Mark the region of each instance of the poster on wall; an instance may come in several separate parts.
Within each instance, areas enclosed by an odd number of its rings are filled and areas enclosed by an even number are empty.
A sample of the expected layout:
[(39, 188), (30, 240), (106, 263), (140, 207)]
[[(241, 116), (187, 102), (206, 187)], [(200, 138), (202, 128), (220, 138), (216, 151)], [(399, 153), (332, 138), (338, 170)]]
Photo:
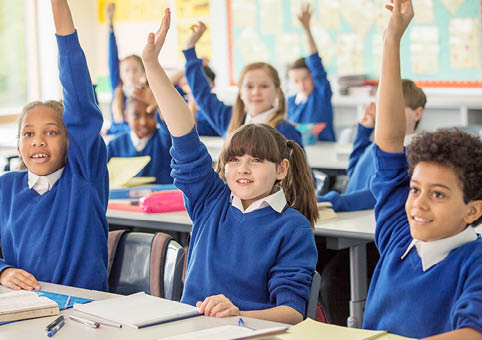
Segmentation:
[(105, 15), (105, 10), (107, 3), (111, 2), (116, 4), (115, 22), (131, 22), (154, 21), (160, 21), (164, 12), (165, 8), (169, 7), (169, 0), (98, 0), (98, 19), (101, 24), (107, 23)]

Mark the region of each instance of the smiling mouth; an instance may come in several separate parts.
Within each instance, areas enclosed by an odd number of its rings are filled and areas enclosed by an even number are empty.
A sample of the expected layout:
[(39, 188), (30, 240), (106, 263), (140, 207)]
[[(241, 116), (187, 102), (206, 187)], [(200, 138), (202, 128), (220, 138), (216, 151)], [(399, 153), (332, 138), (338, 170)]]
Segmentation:
[(253, 181), (246, 179), (240, 179), (236, 181), (238, 184), (242, 184), (243, 185), (252, 183)]
[(37, 153), (33, 155), (29, 158), (34, 162), (37, 163), (43, 163), (47, 162), (50, 157), (48, 154), (44, 153)]
[(432, 220), (428, 220), (420, 217), (414, 216), (412, 216), (412, 221), (416, 224), (424, 224), (432, 222)]

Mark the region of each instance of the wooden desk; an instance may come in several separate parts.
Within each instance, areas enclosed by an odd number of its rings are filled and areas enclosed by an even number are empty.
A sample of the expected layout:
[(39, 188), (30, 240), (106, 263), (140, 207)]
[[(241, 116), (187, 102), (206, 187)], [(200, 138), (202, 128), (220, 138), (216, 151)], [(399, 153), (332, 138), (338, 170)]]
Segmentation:
[[(310, 167), (320, 170), (330, 175), (337, 175), (344, 174), (348, 165), (348, 159), (353, 147), (351, 144), (344, 144), (333, 142), (317, 142), (317, 144), (305, 146), (307, 158)], [(199, 138), (206, 146), (213, 160), (217, 160), (219, 154), (223, 145), (224, 141), (221, 137), (209, 137), (203, 136)]]
[[(109, 339), (124, 340), (129, 340), (134, 339), (141, 340), (145, 339), (152, 340), (157, 338), (171, 336), (204, 329), (226, 325), (237, 325), (238, 317), (220, 318), (202, 316), (140, 329), (136, 329), (129, 327), (118, 328), (102, 325), (97, 329), (90, 328), (84, 325), (66, 318), (64, 326), (54, 335), (53, 339), (60, 340), (77, 340), (100, 339), (105, 340)], [(47, 338), (45, 328), (49, 323), (55, 320), (56, 316), (52, 316), (15, 322), (3, 325), (0, 325), (0, 340), (25, 339), (33, 340), (38, 339), (44, 340)], [(77, 288), (47, 283), (41, 283), (41, 290), (99, 300), (112, 298), (116, 296), (115, 294)], [(248, 326), (257, 329), (279, 326), (284, 324), (243, 317)], [(82, 315), (71, 308), (60, 312), (65, 316), (71, 314)], [(0, 285), (0, 293), (12, 291)]]

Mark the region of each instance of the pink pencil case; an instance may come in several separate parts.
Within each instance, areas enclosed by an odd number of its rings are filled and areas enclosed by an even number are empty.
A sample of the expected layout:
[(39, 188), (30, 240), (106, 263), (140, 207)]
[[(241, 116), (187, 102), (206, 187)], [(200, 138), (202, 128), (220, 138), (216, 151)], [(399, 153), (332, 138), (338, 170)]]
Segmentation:
[(179, 190), (168, 190), (166, 191), (154, 192), (140, 199), (140, 207), (142, 212), (149, 213), (159, 213), (175, 211), (185, 210), (182, 192)]

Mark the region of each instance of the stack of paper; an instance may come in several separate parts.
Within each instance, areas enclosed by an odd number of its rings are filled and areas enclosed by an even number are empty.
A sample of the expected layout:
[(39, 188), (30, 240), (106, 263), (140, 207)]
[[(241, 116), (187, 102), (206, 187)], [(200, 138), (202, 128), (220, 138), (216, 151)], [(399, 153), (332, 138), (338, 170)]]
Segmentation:
[(143, 292), (111, 299), (96, 301), (86, 304), (75, 304), (74, 309), (81, 312), (132, 327), (137, 328), (141, 328), (201, 315), (196, 307), (178, 302), (160, 298), (149, 295)]
[(38, 296), (34, 291), (16, 291), (8, 293), (0, 294), (0, 322), (12, 321), (46, 316), (59, 315), (59, 308), (56, 302), (44, 297)]

